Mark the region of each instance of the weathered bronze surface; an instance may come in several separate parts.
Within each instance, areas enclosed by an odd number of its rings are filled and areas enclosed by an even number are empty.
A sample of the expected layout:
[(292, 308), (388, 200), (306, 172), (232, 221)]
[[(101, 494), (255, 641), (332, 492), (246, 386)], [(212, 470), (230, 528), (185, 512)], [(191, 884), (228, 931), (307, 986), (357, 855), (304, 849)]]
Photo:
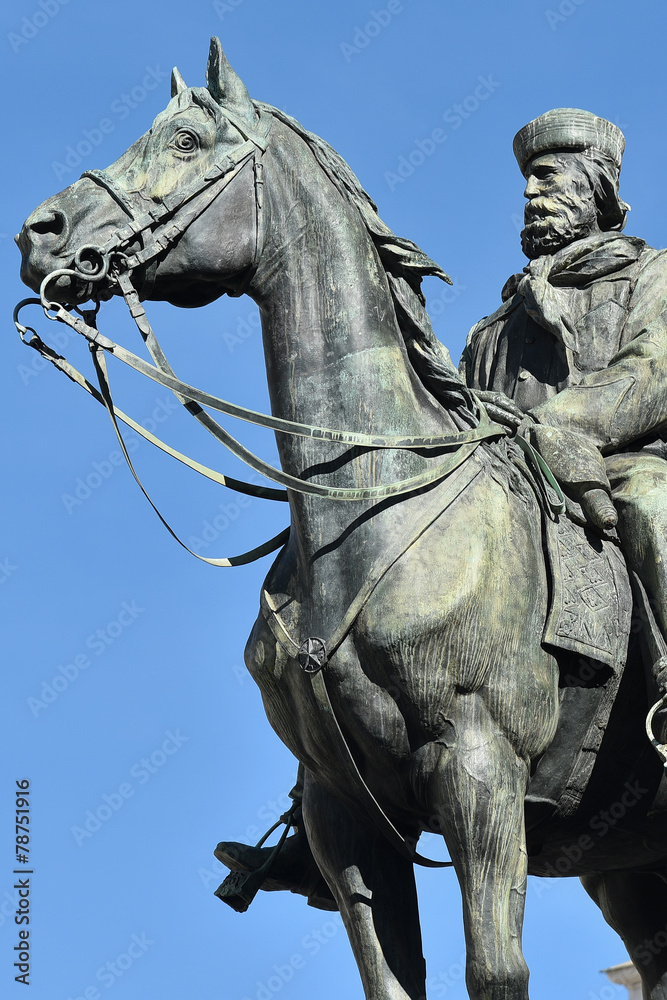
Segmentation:
[[(270, 872), (268, 888), (292, 887), (342, 914), (369, 1000), (421, 1000), (426, 990), (412, 858), (422, 830), (442, 832), (460, 881), (467, 943), (467, 987), (472, 1000), (527, 1000), (528, 971), (520, 948), (526, 874), (578, 875), (632, 952), (664, 927), (667, 898), (667, 800), (660, 762), (643, 734), (643, 718), (664, 681), (666, 518), (663, 425), (667, 422), (664, 253), (620, 234), (627, 208), (617, 196), (623, 140), (617, 128), (584, 112), (560, 109), (526, 126), (514, 141), (528, 196), (523, 244), (531, 264), (507, 283), (502, 307), (471, 331), (460, 379), (431, 330), (419, 288), (423, 274), (445, 275), (419, 248), (389, 232), (346, 164), (322, 141), (281, 112), (252, 100), (213, 39), (205, 88), (189, 88), (175, 72), (172, 100), (147, 134), (105, 172), (92, 172), (36, 209), (20, 235), (24, 279), (35, 291), (49, 274), (48, 298), (71, 304), (122, 292), (136, 311), (132, 285), (145, 298), (192, 306), (246, 291), (260, 306), (273, 415), (298, 424), (411, 439), (465, 437), (465, 445), (377, 447), (284, 428), (276, 433), (291, 513), (290, 537), (268, 574), (246, 657), (273, 728), (303, 765), (292, 836)], [(555, 513), (550, 488), (509, 437), (477, 441), (481, 398), (493, 420), (521, 433), (544, 453), (568, 496), (569, 518)], [(640, 965), (648, 997), (667, 998), (667, 958), (663, 950)], [(259, 869), (266, 855), (232, 851), (221, 845), (220, 856), (233, 867)], [(421, 477), (426, 486), (371, 500), (364, 491)], [(171, 377), (149, 331), (145, 333), (160, 377)], [(631, 628), (630, 582), (635, 589), (635, 628)], [(624, 568), (614, 531), (615, 522), (629, 569)], [(97, 338), (98, 368), (106, 344)]]

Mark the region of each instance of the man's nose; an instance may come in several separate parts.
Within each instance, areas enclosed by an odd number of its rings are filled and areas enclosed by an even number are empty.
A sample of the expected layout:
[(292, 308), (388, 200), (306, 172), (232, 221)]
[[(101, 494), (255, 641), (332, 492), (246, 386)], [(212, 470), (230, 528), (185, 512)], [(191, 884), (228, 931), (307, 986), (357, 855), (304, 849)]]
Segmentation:
[(541, 190), (539, 180), (532, 174), (528, 177), (524, 193), (524, 197), (529, 199), (539, 195)]

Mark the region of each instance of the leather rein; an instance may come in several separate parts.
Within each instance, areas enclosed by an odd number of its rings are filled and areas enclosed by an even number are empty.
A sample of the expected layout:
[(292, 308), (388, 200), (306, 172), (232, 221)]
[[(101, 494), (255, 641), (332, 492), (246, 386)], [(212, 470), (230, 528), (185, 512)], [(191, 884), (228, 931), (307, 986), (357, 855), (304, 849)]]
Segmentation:
[[(469, 456), (480, 441), (505, 436), (507, 429), (490, 421), (482, 407), (479, 425), (470, 431), (426, 437), (365, 434), (303, 424), (251, 410), (204, 392), (178, 379), (161, 349), (141, 301), (152, 289), (158, 262), (188, 227), (206, 210), (251, 159), (253, 163), (255, 198), (255, 233), (253, 258), (240, 285), (230, 294), (243, 295), (257, 267), (264, 244), (263, 157), (273, 117), (261, 109), (256, 130), (225, 109), (219, 109), (241, 133), (244, 141), (215, 163), (192, 189), (163, 197), (161, 207), (139, 214), (127, 195), (106, 170), (90, 170), (82, 175), (105, 189), (129, 217), (127, 225), (113, 233), (103, 246), (85, 245), (75, 254), (74, 267), (57, 269), (43, 279), (39, 298), (24, 299), (15, 309), (14, 320), (22, 339), (107, 408), (123, 453), (136, 482), (171, 535), (194, 556), (211, 565), (225, 567), (249, 563), (283, 546), (288, 538), (289, 528), (243, 555), (211, 559), (193, 552), (176, 536), (147, 493), (134, 468), (117, 425), (119, 420), (157, 447), (214, 482), (246, 495), (285, 502), (290, 490), (328, 499), (351, 501), (377, 500), (408, 494), (443, 480)], [(357, 488), (328, 486), (305, 480), (276, 469), (249, 451), (204, 410), (205, 406), (274, 431), (357, 447), (392, 449), (454, 450), (439, 463), (419, 475), (386, 485)], [(270, 488), (234, 479), (191, 460), (150, 433), (114, 405), (109, 385), (105, 351), (175, 394), (184, 407), (238, 459), (285, 489)], [(96, 309), (73, 312), (47, 297), (49, 284), (63, 276), (85, 283), (91, 297), (97, 284), (105, 280), (119, 288), (154, 364), (115, 343), (97, 330)], [(40, 304), (47, 318), (65, 324), (88, 340), (100, 389), (95, 388), (77, 369), (43, 342), (34, 329), (18, 322), (19, 311), (28, 304)], [(128, 250), (139, 239), (141, 250)]]

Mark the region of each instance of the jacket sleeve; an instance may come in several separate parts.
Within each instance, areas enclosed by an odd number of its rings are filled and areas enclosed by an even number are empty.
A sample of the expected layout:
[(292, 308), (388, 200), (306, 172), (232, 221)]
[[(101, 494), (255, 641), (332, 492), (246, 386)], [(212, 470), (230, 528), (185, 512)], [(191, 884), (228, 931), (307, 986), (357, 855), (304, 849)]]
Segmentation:
[(467, 343), (463, 351), (459, 362), (458, 369), (459, 375), (467, 386), (471, 388), (467, 373), (472, 368), (470, 347), (468, 343)]
[(579, 385), (566, 388), (552, 398), (531, 410), (530, 414), (540, 423), (586, 435), (604, 453), (613, 451), (667, 426), (667, 251), (661, 251), (642, 269), (632, 296), (624, 330), (625, 346), (614, 356), (606, 369), (586, 375)]

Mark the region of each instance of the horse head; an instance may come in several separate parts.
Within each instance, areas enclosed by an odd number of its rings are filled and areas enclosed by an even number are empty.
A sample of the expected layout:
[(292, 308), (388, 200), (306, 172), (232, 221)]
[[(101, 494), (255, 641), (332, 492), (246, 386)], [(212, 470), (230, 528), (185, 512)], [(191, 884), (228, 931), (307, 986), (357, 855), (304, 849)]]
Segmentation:
[(176, 68), (172, 74), (172, 98), (150, 129), (104, 171), (87, 171), (77, 182), (42, 203), (28, 218), (16, 240), (22, 255), (21, 279), (37, 292), (46, 276), (58, 271), (45, 289), (48, 298), (73, 304), (89, 298), (94, 285), (97, 298), (108, 298), (119, 290), (115, 276), (122, 268), (132, 267), (132, 278), (144, 298), (163, 299), (176, 305), (192, 307), (208, 303), (226, 292), (237, 295), (246, 286), (259, 252), (259, 172), (269, 117), (258, 113), (242, 81), (229, 65), (217, 37), (211, 40), (205, 88), (188, 87)]

